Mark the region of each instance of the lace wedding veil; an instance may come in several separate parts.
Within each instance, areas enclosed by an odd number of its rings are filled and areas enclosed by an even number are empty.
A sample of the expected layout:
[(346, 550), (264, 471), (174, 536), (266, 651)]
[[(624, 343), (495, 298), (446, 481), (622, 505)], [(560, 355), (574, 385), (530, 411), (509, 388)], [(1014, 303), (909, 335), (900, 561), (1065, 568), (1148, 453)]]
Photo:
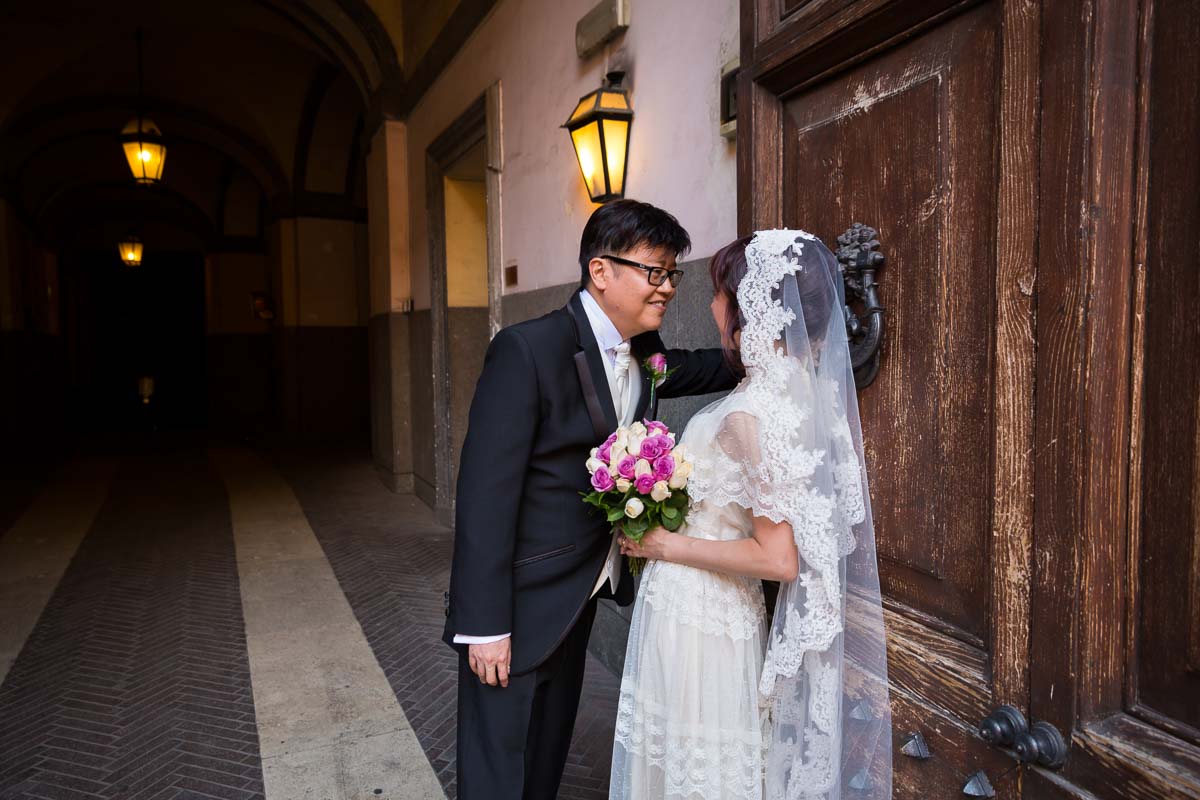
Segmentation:
[(740, 352), (748, 378), (711, 410), (719, 417), (717, 441), (724, 456), (705, 470), (698, 465), (688, 487), (694, 503), (704, 499), (721, 506), (732, 501), (760, 516), (791, 523), (801, 564), (798, 578), (779, 587), (758, 694), (770, 726), (765, 755), (765, 797), (769, 799), (891, 798), (891, 727), (887, 685), (885, 640), (875, 543), (854, 380), (847, 341), (844, 292), (839, 266), (830, 250), (810, 234), (796, 230), (758, 231), (746, 248), (747, 271), (736, 290), (742, 321)]

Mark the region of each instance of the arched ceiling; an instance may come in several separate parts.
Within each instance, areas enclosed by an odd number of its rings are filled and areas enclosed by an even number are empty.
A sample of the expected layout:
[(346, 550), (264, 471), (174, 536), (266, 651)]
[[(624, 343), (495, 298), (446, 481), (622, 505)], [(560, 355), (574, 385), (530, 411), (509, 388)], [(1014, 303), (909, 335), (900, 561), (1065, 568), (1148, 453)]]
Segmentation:
[[(447, 0), (417, 4), (411, 0), (173, 0), (167, 4), (110, 0), (59, 0), (34, 3), (5, 3), (0, 34), (0, 74), (5, 75), (5, 91), (0, 94), (0, 189), (40, 237), (61, 237), (87, 202), (108, 196), (98, 188), (130, 180), (119, 143), (120, 128), (141, 110), (161, 127), (169, 148), (161, 191), (188, 226), (197, 230), (196, 214), (206, 217), (212, 236), (222, 236), (231, 208), (245, 208), (246, 186), (258, 186), (261, 208), (284, 214), (309, 206), (351, 215), (362, 196), (363, 138), (380, 116), (401, 116), (422, 88), (404, 79), (403, 47), (420, 50), (425, 85), (431, 57), (447, 61), (445, 26), (470, 31), (494, 2)], [(139, 202), (136, 194), (92, 211), (100, 216), (128, 214)], [(135, 29), (144, 31), (144, 93), (138, 101)], [(237, 185), (239, 200), (231, 206), (225, 193)], [(412, 14), (413, 26), (405, 27), (405, 13)]]

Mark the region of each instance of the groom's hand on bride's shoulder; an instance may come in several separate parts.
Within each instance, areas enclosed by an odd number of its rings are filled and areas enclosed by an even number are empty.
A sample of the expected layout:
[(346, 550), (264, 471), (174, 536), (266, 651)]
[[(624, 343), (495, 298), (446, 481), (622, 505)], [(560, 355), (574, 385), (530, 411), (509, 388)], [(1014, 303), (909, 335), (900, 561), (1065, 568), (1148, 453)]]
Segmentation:
[(507, 637), (498, 641), (484, 644), (471, 644), (468, 648), (468, 662), (471, 669), (478, 677), (482, 683), (486, 683), (493, 686), (507, 687), (509, 680), (509, 669), (511, 658), (511, 637)]

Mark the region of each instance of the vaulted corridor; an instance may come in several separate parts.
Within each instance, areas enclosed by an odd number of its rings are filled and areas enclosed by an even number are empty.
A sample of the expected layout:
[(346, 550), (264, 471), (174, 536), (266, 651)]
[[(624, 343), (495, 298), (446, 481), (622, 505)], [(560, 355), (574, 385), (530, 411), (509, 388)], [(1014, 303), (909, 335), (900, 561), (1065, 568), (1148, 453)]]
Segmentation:
[[(182, 436), (136, 439), (122, 451), (98, 445), (54, 469), (0, 537), (0, 675), (0, 798), (204, 798), (453, 797), (455, 656), (439, 639), (452, 536), (414, 496), (391, 494), (378, 480), (368, 459), (340, 451), (253, 450)], [(605, 797), (617, 682), (605, 667), (592, 660), (561, 798)]]

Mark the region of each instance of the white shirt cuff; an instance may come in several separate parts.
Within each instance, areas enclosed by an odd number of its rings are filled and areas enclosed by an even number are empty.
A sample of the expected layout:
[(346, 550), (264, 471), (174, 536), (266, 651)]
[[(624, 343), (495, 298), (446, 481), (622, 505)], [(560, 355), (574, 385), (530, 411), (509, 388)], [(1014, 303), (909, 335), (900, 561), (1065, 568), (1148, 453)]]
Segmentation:
[(496, 642), (504, 639), (510, 637), (511, 633), (503, 633), (505, 634), (482, 636), (477, 636), (457, 634), (453, 637), (453, 643), (472, 644), (486, 644)]

